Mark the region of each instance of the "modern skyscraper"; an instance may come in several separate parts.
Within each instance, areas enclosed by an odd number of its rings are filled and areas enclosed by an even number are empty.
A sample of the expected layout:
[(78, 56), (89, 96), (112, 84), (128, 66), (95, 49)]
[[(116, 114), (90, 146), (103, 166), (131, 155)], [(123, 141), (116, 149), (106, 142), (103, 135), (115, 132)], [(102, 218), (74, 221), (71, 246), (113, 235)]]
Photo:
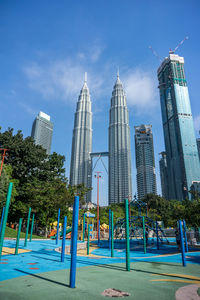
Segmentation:
[[(91, 187), (91, 179), (92, 181), (91, 174), (92, 176), (91, 165), (90, 154), (92, 150), (92, 120), (91, 103), (89, 91), (85, 78), (85, 81), (82, 89), (81, 89), (77, 104), (75, 116), (73, 133), (72, 146), (71, 158), (70, 175), (70, 183), (73, 187), (73, 185), (83, 184), (87, 187)], [(90, 197), (91, 193), (88, 193), (87, 197), (87, 201), (90, 201)]]
[(200, 158), (200, 138), (198, 138), (196, 139), (198, 152), (199, 156), (199, 160)]
[(161, 151), (160, 156), (161, 154), (159, 162), (160, 172), (161, 185), (162, 195), (166, 200), (169, 200), (169, 181), (168, 176), (167, 165), (166, 152), (162, 152)]
[(118, 74), (116, 82), (114, 86), (112, 94), (110, 111), (109, 120), (109, 204), (118, 203), (124, 202), (124, 199), (132, 196), (131, 164), (130, 149), (130, 133), (128, 112), (125, 95), (122, 84), (120, 80)]
[(138, 199), (141, 200), (147, 194), (151, 193), (156, 194), (157, 192), (156, 183), (155, 164), (154, 151), (153, 140), (152, 129), (152, 125), (143, 125), (143, 124), (139, 126), (135, 126), (135, 153), (136, 157), (137, 179), (137, 187)]
[(31, 136), (34, 140), (36, 145), (40, 145), (45, 149), (46, 149), (47, 154), (49, 155), (51, 151), (51, 147), (53, 130), (53, 124), (50, 120), (50, 116), (42, 112), (39, 112), (38, 116), (36, 118), (33, 123), (32, 128)]
[(191, 198), (190, 191), (193, 182), (200, 182), (200, 166), (194, 129), (192, 114), (191, 110), (187, 84), (184, 71), (184, 58), (172, 53), (170, 53), (168, 57), (164, 59), (161, 65), (158, 69), (158, 75), (163, 126), (166, 152), (169, 183), (169, 195), (170, 199), (175, 199), (182, 200), (187, 197)]

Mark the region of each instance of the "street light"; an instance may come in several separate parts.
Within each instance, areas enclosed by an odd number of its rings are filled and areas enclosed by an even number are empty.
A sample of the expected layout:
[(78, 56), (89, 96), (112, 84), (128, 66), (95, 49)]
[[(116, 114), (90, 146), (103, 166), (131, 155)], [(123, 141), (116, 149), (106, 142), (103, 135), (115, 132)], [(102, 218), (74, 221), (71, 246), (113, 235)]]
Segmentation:
[(102, 172), (94, 172), (97, 173), (93, 176), (96, 178), (97, 178), (97, 238), (99, 242), (99, 237), (100, 239), (99, 234), (99, 180), (101, 177), (100, 173)]

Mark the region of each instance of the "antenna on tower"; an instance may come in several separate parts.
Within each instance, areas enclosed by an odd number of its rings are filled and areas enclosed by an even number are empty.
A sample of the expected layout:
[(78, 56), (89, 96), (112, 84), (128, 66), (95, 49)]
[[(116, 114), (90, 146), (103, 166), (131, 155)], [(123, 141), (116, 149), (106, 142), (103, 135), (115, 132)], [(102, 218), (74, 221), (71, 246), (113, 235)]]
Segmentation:
[(84, 81), (86, 84), (87, 80), (87, 72), (85, 72), (85, 77)]
[(117, 76), (119, 79), (119, 65), (117, 68)]
[(172, 50), (170, 48), (169, 54), (174, 54), (179, 47), (184, 43), (184, 41), (189, 39), (189, 37), (187, 36), (174, 48), (176, 49)]
[(152, 47), (153, 46), (149, 46), (149, 48), (152, 52), (155, 57), (157, 57), (160, 62), (162, 62), (161, 58), (159, 56), (156, 52)]

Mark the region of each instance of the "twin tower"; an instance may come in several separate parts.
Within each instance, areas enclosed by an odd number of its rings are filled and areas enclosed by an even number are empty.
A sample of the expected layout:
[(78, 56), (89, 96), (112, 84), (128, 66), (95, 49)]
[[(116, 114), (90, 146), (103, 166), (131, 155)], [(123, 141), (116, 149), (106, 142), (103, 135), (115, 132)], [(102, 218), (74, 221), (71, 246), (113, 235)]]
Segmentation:
[[(109, 151), (93, 153), (92, 150), (92, 115), (90, 93), (87, 85), (86, 78), (78, 99), (75, 115), (73, 133), (71, 158), (70, 175), (70, 184), (73, 185), (83, 184), (88, 188), (92, 187), (92, 173), (93, 169), (92, 162), (93, 157), (108, 156), (109, 165), (108, 176), (109, 204), (125, 202), (123, 200), (132, 196), (131, 160), (130, 149), (130, 132), (128, 112), (124, 90), (118, 74), (112, 93), (109, 117)], [(89, 192), (86, 199), (88, 203), (91, 201), (91, 192)]]

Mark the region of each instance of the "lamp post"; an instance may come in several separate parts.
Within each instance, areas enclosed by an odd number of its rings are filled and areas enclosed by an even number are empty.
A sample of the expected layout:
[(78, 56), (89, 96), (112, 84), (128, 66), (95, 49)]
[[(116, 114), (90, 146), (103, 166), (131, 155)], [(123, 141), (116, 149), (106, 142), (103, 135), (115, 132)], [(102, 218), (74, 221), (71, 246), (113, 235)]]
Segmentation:
[(102, 172), (94, 172), (97, 173), (93, 176), (96, 178), (97, 178), (97, 238), (99, 241), (100, 236), (99, 238), (99, 180), (101, 177), (100, 173)]

